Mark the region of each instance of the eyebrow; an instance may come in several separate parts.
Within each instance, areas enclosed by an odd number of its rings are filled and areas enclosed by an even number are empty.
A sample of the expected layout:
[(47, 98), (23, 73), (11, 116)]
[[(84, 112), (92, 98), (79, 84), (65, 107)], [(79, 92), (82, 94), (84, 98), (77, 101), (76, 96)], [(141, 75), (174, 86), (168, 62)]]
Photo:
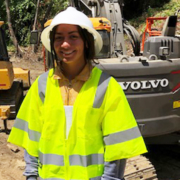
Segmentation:
[[(72, 31), (67, 34), (80, 33), (78, 31)], [(56, 32), (55, 35), (62, 35), (64, 33)]]

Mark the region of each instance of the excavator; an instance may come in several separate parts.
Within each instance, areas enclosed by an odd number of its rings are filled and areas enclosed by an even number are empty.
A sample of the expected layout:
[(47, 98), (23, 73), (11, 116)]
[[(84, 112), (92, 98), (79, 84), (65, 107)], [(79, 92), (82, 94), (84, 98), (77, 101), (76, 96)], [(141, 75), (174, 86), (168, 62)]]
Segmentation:
[[(178, 19), (177, 15), (173, 15), (166, 18), (161, 35), (148, 37), (143, 46), (143, 52), (140, 52), (140, 38), (138, 33), (122, 16), (123, 0), (69, 0), (69, 5), (74, 7), (83, 12), (89, 17), (92, 22), (94, 27), (100, 34), (103, 40), (103, 48), (97, 56), (98, 62), (97, 66), (105, 72), (115, 78), (121, 86), (125, 93), (131, 108), (137, 121), (139, 128), (145, 140), (146, 144), (180, 144), (180, 36), (176, 35), (176, 26)], [(128, 160), (125, 172), (125, 180), (157, 180), (157, 175), (155, 169), (149, 160), (143, 156), (138, 156)], [(131, 44), (133, 48), (133, 52), (130, 56), (127, 53), (124, 36), (126, 34), (131, 40)], [(46, 58), (47, 69), (51, 67), (52, 58), (48, 55)], [(47, 27), (50, 21), (46, 23)]]
[(0, 120), (3, 120), (4, 124), (4, 129), (0, 129), (0, 133), (1, 132), (5, 131), (8, 135), (9, 131), (7, 127), (7, 120), (14, 119), (16, 116), (18, 110), (23, 99), (25, 90), (29, 89), (30, 85), (30, 74), (29, 70), (24, 69), (20, 68), (13, 68), (12, 62), (10, 62), (5, 41), (5, 35), (4, 31), (2, 27), (4, 23), (3, 21), (0, 21)]

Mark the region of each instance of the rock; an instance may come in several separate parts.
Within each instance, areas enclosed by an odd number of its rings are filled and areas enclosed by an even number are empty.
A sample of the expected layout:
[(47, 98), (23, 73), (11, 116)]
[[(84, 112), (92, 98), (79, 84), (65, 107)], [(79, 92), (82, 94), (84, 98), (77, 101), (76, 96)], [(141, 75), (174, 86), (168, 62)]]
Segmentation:
[(7, 145), (9, 149), (15, 153), (17, 153), (21, 150), (16, 146), (8, 143)]

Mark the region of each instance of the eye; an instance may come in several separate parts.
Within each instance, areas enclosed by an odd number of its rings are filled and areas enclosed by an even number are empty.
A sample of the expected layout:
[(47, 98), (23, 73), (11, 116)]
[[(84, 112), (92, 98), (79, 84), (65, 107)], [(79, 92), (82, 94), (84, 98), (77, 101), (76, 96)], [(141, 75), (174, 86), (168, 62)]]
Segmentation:
[(70, 35), (71, 39), (77, 39), (79, 37), (76, 35), (71, 35), (71, 37)]
[(55, 40), (63, 40), (63, 37), (61, 36), (55, 36)]

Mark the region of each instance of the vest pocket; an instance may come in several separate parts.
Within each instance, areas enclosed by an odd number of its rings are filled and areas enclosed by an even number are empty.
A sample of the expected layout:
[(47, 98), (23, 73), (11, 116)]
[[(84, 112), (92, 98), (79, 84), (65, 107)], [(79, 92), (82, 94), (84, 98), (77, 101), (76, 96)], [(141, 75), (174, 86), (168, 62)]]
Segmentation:
[(41, 138), (49, 140), (55, 138), (60, 137), (58, 138), (62, 139), (64, 138), (64, 134), (65, 120), (65, 116), (64, 109), (58, 108), (54, 106), (46, 106), (46, 108), (44, 108), (43, 125)]
[(103, 112), (102, 110), (98, 108), (94, 108), (80, 107), (77, 111), (76, 116), (77, 132), (78, 138), (82, 138), (93, 139), (98, 136), (102, 136), (101, 122), (103, 117)]

